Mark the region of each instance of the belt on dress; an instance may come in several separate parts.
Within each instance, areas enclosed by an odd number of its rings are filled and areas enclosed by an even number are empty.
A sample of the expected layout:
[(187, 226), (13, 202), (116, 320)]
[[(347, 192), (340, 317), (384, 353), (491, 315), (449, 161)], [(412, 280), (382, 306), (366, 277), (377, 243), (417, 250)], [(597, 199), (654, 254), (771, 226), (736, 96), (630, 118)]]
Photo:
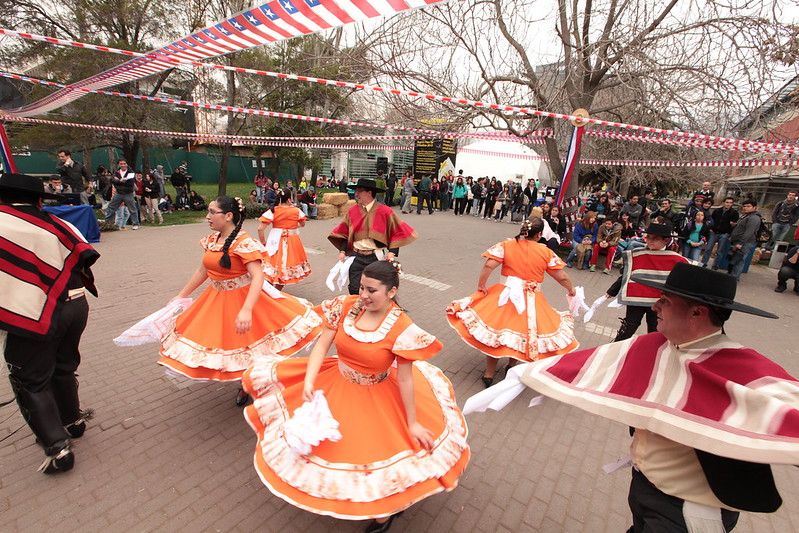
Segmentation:
[(375, 252), (375, 250), (361, 250), (353, 248), (353, 252), (360, 255), (373, 255)]
[(212, 286), (217, 290), (223, 291), (239, 289), (248, 285), (251, 283), (251, 277), (248, 272), (236, 278), (221, 280), (216, 280), (212, 281)]
[(350, 367), (344, 363), (339, 358), (338, 363), (339, 370), (342, 376), (352, 383), (362, 385), (370, 385), (379, 384), (387, 378), (390, 372), (389, 370), (376, 374), (372, 374), (361, 372)]

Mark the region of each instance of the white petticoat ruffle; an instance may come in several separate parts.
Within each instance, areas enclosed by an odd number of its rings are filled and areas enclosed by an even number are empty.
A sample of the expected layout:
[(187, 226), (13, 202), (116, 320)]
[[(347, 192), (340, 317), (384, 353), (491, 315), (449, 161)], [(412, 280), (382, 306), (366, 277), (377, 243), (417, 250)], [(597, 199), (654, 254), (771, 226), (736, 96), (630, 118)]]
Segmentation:
[(192, 368), (202, 367), (227, 372), (233, 372), (245, 370), (256, 358), (264, 357), (271, 358), (280, 352), (290, 349), (310, 334), (312, 330), (321, 324), (321, 318), (310, 309), (306, 309), (304, 314), (296, 317), (286, 326), (270, 333), (255, 343), (245, 347), (232, 350), (205, 347), (182, 336), (173, 329), (163, 341), (161, 355), (172, 359)]
[(262, 396), (255, 399), (253, 406), (265, 428), (258, 450), (269, 467), (281, 480), (313, 497), (360, 502), (374, 501), (402, 492), (410, 487), (430, 479), (442, 477), (458, 462), (467, 448), (467, 427), (451, 394), (449, 383), (439, 369), (425, 362), (413, 363), (424, 375), (441, 406), (445, 419), (445, 429), (435, 441), (431, 452), (407, 450), (378, 462), (365, 464), (331, 463), (313, 455), (299, 456), (290, 452), (284, 433), (289, 414), (280, 392), (282, 388), (276, 377), (277, 361), (258, 359), (250, 371), (250, 377), (254, 387)]

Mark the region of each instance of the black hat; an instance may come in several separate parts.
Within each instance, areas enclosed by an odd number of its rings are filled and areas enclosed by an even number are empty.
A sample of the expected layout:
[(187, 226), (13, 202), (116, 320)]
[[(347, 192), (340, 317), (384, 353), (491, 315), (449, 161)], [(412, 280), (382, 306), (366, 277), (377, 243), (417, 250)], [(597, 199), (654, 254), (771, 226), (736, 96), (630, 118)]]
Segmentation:
[(42, 180), (36, 177), (17, 173), (3, 173), (0, 177), (0, 191), (7, 191), (37, 195), (44, 199), (65, 200), (64, 196), (45, 192)]
[(676, 263), (664, 282), (656, 281), (637, 275), (632, 275), (631, 280), (637, 283), (717, 307), (737, 311), (769, 318), (779, 318), (775, 314), (750, 306), (733, 301), (736, 294), (737, 282), (735, 276), (686, 263)]
[(386, 190), (378, 187), (376, 181), (373, 179), (365, 178), (361, 178), (354, 184), (349, 184), (347, 188), (353, 189), (360, 188), (369, 189), (375, 192), (383, 192)]
[(673, 226), (670, 224), (659, 224), (653, 222), (648, 225), (644, 232), (644, 233), (669, 238), (673, 236)]

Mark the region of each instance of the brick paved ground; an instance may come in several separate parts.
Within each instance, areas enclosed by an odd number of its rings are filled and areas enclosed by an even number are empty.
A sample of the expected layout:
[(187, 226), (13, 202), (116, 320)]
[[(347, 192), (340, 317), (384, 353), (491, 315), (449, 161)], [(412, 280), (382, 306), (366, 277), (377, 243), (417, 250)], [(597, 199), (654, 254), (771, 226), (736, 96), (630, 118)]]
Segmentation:
[[(207, 383), (178, 389), (156, 364), (157, 345), (118, 349), (110, 340), (137, 320), (165, 304), (182, 287), (201, 258), (197, 241), (208, 232), (204, 224), (108, 233), (96, 247), (103, 255), (95, 270), (101, 298), (90, 298), (91, 316), (82, 344), (81, 393), (84, 407), (93, 407), (97, 413), (84, 437), (76, 442), (77, 467), (67, 474), (51, 477), (36, 472), (42, 453), (20, 417), (15, 404), (0, 409), (0, 509), (0, 530), (7, 531), (175, 531), (361, 531), (364, 523), (340, 521), (301, 511), (272, 496), (259, 480), (251, 464), (255, 438), (233, 401), (236, 385)], [(605, 475), (600, 467), (626, 454), (629, 439), (627, 428), (550, 400), (535, 408), (525, 407), (534, 394), (530, 390), (502, 412), (470, 415), (468, 420), (473, 458), (455, 492), (436, 495), (416, 505), (395, 521), (393, 531), (459, 531), (622, 532), (629, 524), (626, 496), (629, 472)], [(450, 301), (474, 291), (482, 253), (489, 245), (515, 233), (519, 227), (447, 214), (404, 215), (422, 237), (400, 254), (407, 275), (400, 290), (400, 301), (418, 323), (441, 339), (446, 348), (433, 360), (453, 382), (460, 404), (479, 389), (483, 358), (464, 344), (447, 324), (443, 310)], [(756, 266), (742, 281), (739, 292), (745, 302), (778, 312), (779, 322), (735, 314), (726, 328), (730, 336), (768, 354), (797, 376), (799, 365), (794, 358), (799, 297), (792, 292), (774, 294), (775, 271)], [(317, 303), (333, 294), (324, 287), (324, 276), (337, 257), (325, 237), (336, 221), (310, 221), (302, 233), (315, 273), (289, 292)], [(799, 531), (799, 470), (781, 465), (774, 470), (786, 504), (774, 515), (743, 515), (738, 532)], [(615, 332), (620, 310), (603, 310), (588, 327), (578, 324), (577, 337), (585, 348), (607, 342)], [(602, 294), (614, 278), (598, 273), (568, 271), (590, 300)], [(543, 290), (555, 307), (566, 308), (565, 292), (549, 278)], [(0, 378), (0, 400), (11, 398), (8, 380)], [(254, 236), (255, 221), (244, 226)]]

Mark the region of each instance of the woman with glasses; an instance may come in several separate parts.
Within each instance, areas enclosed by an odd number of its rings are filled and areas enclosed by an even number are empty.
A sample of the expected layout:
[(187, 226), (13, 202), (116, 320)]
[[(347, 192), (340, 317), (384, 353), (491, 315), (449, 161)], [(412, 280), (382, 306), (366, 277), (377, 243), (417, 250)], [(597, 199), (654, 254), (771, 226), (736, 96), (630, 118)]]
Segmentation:
[[(265, 248), (241, 229), (246, 210), (241, 199), (221, 196), (210, 203), (206, 219), (213, 233), (199, 241), (204, 253), (201, 264), (175, 298), (187, 298), (209, 277), (211, 282), (200, 296), (176, 319), (173, 329), (163, 339), (159, 363), (174, 373), (196, 380), (225, 381), (239, 381), (246, 368), (259, 356), (290, 356), (314, 340), (321, 331), (321, 321), (308, 302), (280, 293), (274, 299), (262, 289), (264, 276), (262, 266)], [(237, 405), (246, 404), (247, 396), (242, 392), (237, 397)]]

